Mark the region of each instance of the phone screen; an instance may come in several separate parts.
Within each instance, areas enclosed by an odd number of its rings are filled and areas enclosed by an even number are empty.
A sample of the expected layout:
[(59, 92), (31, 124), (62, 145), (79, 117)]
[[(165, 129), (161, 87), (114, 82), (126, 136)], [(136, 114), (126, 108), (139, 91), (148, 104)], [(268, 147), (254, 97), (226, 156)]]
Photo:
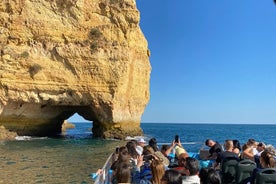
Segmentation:
[(179, 140), (179, 135), (175, 135), (175, 142), (177, 142), (178, 144)]

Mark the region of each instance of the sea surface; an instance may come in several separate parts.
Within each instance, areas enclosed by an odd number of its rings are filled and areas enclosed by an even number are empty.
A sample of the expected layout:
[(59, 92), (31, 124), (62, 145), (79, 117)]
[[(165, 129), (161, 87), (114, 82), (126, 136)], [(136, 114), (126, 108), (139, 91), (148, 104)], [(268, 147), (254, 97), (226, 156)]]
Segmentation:
[[(96, 172), (98, 168), (102, 167), (106, 159), (113, 150), (118, 146), (124, 145), (126, 141), (93, 139), (91, 133), (92, 123), (75, 123), (76, 129), (68, 129), (65, 134), (55, 137), (20, 137), (15, 141), (6, 141), (0, 142), (0, 183), (11, 184), (18, 183), (23, 184), (41, 183), (60, 184), (64, 183), (73, 184), (80, 184), (93, 183), (91, 173)], [(144, 132), (144, 137), (146, 141), (153, 137), (155, 137), (160, 145), (167, 144), (172, 142), (176, 134), (180, 136), (181, 142), (188, 152), (196, 152), (204, 146), (204, 141), (208, 138), (215, 140), (222, 143), (227, 139), (238, 139), (241, 143), (245, 143), (250, 138), (270, 144), (276, 147), (276, 125), (251, 125), (229, 124), (186, 124), (164, 123), (142, 123), (141, 126)]]

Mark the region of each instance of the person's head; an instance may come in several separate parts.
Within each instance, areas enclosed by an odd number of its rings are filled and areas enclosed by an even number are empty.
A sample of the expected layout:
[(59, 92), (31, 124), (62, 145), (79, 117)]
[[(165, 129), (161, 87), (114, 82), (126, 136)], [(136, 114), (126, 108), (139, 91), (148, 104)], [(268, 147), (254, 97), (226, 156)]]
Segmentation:
[(129, 158), (128, 149), (124, 146), (123, 146), (119, 148), (118, 161), (120, 162), (124, 162), (125, 160), (125, 162), (129, 160)]
[(155, 154), (154, 153), (154, 151), (152, 147), (148, 145), (146, 145), (145, 147), (144, 145), (143, 151), (143, 155)]
[(199, 175), (201, 184), (221, 184), (221, 180), (220, 176), (217, 171), (213, 168), (202, 168), (200, 171)]
[(184, 166), (185, 162), (186, 162), (186, 158), (189, 157), (188, 153), (184, 152), (186, 153), (181, 153), (178, 157), (178, 166)]
[(217, 171), (213, 168), (209, 168), (207, 176), (207, 184), (221, 184), (221, 180), (220, 176)]
[(122, 152), (128, 152), (128, 150), (126, 146), (123, 146), (119, 147), (118, 151), (119, 153)]
[(230, 151), (234, 150), (233, 149), (233, 141), (231, 140), (225, 140), (225, 143), (224, 144), (225, 150)]
[(198, 174), (199, 170), (199, 163), (197, 159), (191, 157), (187, 157), (185, 162), (184, 167), (185, 170), (187, 175), (192, 176)]
[(207, 184), (208, 172), (209, 168), (207, 167), (203, 167), (205, 168), (201, 168), (199, 173), (199, 177), (201, 182), (201, 184)]
[(153, 159), (150, 166), (152, 173), (152, 182), (155, 183), (160, 183), (163, 176), (165, 172), (165, 168), (163, 163), (158, 159)]
[(134, 139), (129, 140), (135, 144), (136, 147), (138, 145), (138, 141), (135, 139)]
[(251, 147), (246, 143), (247, 144), (243, 144), (242, 147), (242, 151), (244, 151), (249, 148)]
[(255, 139), (251, 138), (249, 140), (248, 138), (247, 145), (250, 146), (254, 147), (256, 143)]
[(174, 170), (166, 170), (164, 175), (163, 176), (161, 180), (161, 184), (182, 184), (182, 176), (178, 171)]
[(233, 147), (234, 149), (237, 148), (240, 152), (241, 150), (241, 146), (239, 140), (233, 140)]
[(269, 152), (271, 155), (276, 156), (276, 151), (274, 147), (270, 144), (268, 146), (267, 144), (265, 150)]
[(257, 148), (255, 148), (259, 151), (257, 152), (261, 152), (264, 151), (266, 146), (263, 142), (259, 142), (257, 145)]
[(139, 155), (138, 154), (136, 150), (136, 143), (133, 141), (128, 141), (126, 145), (126, 146), (128, 150), (129, 155), (134, 158), (135, 158)]
[(116, 179), (118, 183), (130, 183), (131, 181), (131, 173), (130, 166), (129, 162), (122, 162), (120, 163), (119, 163), (117, 168), (116, 171)]
[(157, 140), (155, 138), (151, 138), (149, 141), (149, 145), (155, 150), (153, 151), (158, 151)]
[(210, 139), (206, 139), (205, 144), (206, 146), (211, 147), (215, 145), (215, 141), (214, 141)]
[(275, 166), (275, 160), (273, 156), (269, 151), (265, 150), (261, 153), (260, 160), (260, 164), (262, 168), (274, 168)]
[(162, 145), (161, 149), (161, 153), (166, 156), (168, 156), (166, 153), (166, 152), (170, 147), (170, 145), (165, 144), (163, 145)]
[(137, 141), (139, 146), (144, 147), (146, 142), (143, 138), (139, 138), (138, 141)]

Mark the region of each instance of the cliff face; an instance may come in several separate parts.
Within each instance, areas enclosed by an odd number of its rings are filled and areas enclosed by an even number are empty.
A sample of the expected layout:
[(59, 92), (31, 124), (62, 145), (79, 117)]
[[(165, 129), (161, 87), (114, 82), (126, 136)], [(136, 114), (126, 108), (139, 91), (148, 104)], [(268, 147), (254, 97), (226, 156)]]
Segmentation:
[(149, 99), (149, 82), (151, 67), (149, 61), (149, 53), (146, 40), (139, 26), (140, 15), (136, 7), (135, 0), (23, 0), (2, 0), (0, 6), (0, 125), (21, 135), (50, 135), (61, 131), (61, 126), (64, 120), (77, 112), (86, 119), (93, 121), (93, 135), (99, 137), (122, 138), (127, 135), (136, 135), (141, 134), (140, 123), (141, 116)]

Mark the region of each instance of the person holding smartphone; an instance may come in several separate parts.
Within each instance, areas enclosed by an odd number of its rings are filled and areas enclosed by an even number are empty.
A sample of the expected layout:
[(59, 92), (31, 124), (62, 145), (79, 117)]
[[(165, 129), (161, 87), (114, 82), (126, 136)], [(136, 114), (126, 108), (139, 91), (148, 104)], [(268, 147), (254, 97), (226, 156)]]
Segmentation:
[(183, 153), (187, 153), (187, 152), (182, 145), (180, 141), (180, 139), (178, 135), (176, 135), (175, 138), (174, 142), (175, 146), (175, 152), (176, 158), (177, 160), (179, 156)]

